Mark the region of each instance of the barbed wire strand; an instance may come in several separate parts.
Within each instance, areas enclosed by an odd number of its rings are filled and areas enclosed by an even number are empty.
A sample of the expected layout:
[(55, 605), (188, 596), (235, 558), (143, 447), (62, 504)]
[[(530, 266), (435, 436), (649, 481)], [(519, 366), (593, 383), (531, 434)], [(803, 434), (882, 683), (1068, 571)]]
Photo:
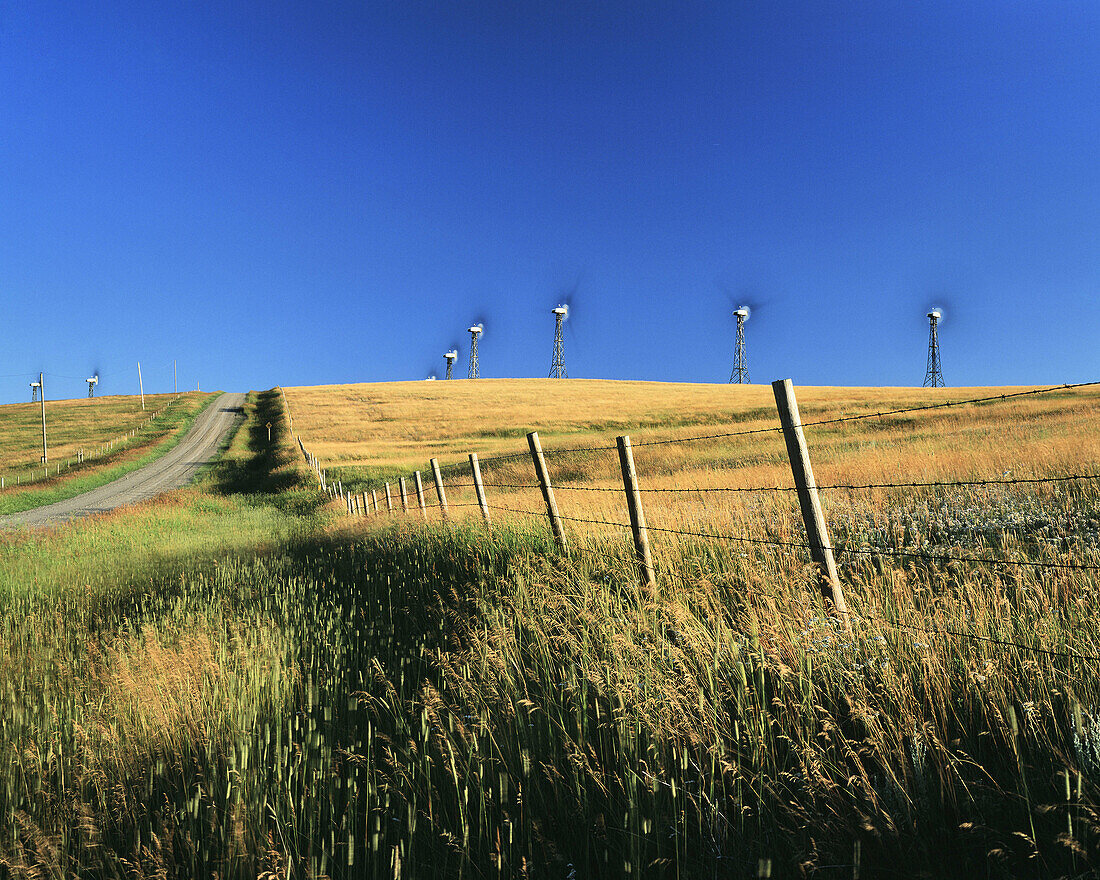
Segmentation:
[[(873, 620), (893, 628), (902, 629), (933, 635), (948, 636), (990, 643), (1054, 657), (1095, 662), (1100, 662), (1100, 656), (1071, 651), (1058, 651), (967, 631), (934, 627), (925, 627), (903, 623), (863, 612), (847, 612), (847, 616), (859, 620)], [(624, 560), (600, 549), (583, 547), (576, 544), (570, 544), (570, 551), (580, 551), (595, 555), (608, 562), (622, 564)], [(562, 516), (563, 520), (587, 522), (630, 528), (629, 525), (604, 521), (586, 520)], [(500, 507), (494, 507), (497, 509), (537, 516), (546, 516), (536, 511), (514, 510)], [(785, 600), (791, 598), (767, 591), (763, 591), (764, 595), (774, 599)], [(809, 549), (809, 545), (786, 542), (773, 542), (785, 546), (795, 546)], [(670, 531), (663, 529), (654, 529), (658, 531)], [(757, 589), (755, 593), (762, 592)]]
[[(913, 552), (880, 547), (855, 547), (846, 546), (822, 548), (837, 554), (848, 553), (864, 555), (874, 555), (918, 559), (937, 562), (966, 562), (1019, 567), (1029, 567), (1070, 570), (1100, 571), (1100, 565), (1092, 564), (1046, 562), (1027, 560), (1018, 560), (949, 554), (934, 554)], [(795, 547), (809, 550), (814, 548), (809, 544), (802, 542), (781, 542), (714, 533), (693, 532), (650, 526), (646, 527), (652, 531), (696, 537), (702, 537), (746, 543), (771, 544), (776, 546)], [(623, 525), (608, 522), (604, 525)]]
[[(1053, 650), (972, 632), (902, 623), (866, 613), (846, 612), (846, 616), (859, 620), (873, 620), (892, 628), (941, 636), (948, 636), (1015, 648), (1019, 650), (1055, 657), (1100, 663), (1100, 656), (1075, 652)], [(940, 554), (926, 554), (881, 548), (844, 548), (830, 548), (835, 553), (849, 552), (907, 558), (918, 558), (935, 561), (963, 561), (1002, 565), (1066, 569), (1100, 570), (1100, 566), (983, 558)], [(652, 531), (690, 537), (699, 537), (810, 550), (811, 546), (805, 543), (688, 531), (649, 526)], [(585, 552), (616, 564), (622, 564), (624, 560), (604, 551), (572, 544), (569, 550)], [(567, 516), (559, 516), (564, 521), (631, 529), (629, 524)], [(490, 509), (541, 518), (547, 514), (540, 511), (512, 508), (488, 503)], [(447, 507), (481, 506), (476, 502), (455, 503)], [(769, 591), (763, 592), (773, 599), (787, 599)], [(1018, 482), (1044, 482), (1039, 480)]]
[(873, 418), (975, 404), (998, 402), (1021, 397), (1096, 386), (1100, 385), (1100, 380), (1077, 383), (1068, 383), (1024, 391), (955, 401), (951, 401), (889, 411), (876, 412), (800, 423), (803, 428)]
[[(1020, 567), (1031, 567), (1067, 570), (1081, 570), (1100, 571), (1100, 565), (1090, 564), (1046, 562), (1041, 561), (1017, 560), (947, 554), (929, 554), (883, 548), (863, 548), (846, 546), (825, 548), (837, 554), (848, 553), (922, 559), (939, 562), (967, 562)], [(813, 545), (803, 542), (783, 541), (717, 533), (688, 531), (647, 525), (648, 531), (692, 537), (698, 537), (752, 544), (811, 550)], [(630, 524), (611, 521), (574, 517), (558, 514), (561, 520), (586, 524), (599, 525), (623, 529), (632, 529)], [(545, 512), (515, 509), (489, 504), (492, 509), (537, 516), (546, 516)]]
[[(1012, 478), (972, 480), (885, 483), (816, 485), (818, 490), (863, 490), (897, 488), (942, 488), (999, 485), (1054, 483), (1100, 479), (1100, 474), (1079, 474), (1044, 478)], [(754, 487), (703, 487), (639, 488), (640, 493), (734, 493), (797, 492), (799, 487), (787, 486), (758, 486)], [(563, 483), (553, 485), (554, 491), (585, 491), (623, 494), (624, 487), (594, 487)], [(486, 487), (510, 489), (540, 489), (539, 484), (510, 484), (482, 483)]]
[(965, 631), (922, 627), (911, 624), (907, 624), (868, 614), (855, 612), (847, 612), (849, 618), (874, 620), (891, 627), (932, 634), (952, 636), (1006, 646), (1045, 655), (1087, 661), (1100, 662), (1100, 655), (1093, 655), (1074, 652), (1064, 652), (1047, 649), (1009, 640), (993, 637)]

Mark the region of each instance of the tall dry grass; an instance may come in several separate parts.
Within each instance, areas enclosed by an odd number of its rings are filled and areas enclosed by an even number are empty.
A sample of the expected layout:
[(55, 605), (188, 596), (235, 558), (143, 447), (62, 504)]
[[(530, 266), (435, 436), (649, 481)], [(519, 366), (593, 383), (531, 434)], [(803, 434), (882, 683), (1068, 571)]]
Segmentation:
[[(744, 877), (748, 876), (1081, 877), (1100, 863), (1100, 600), (1095, 569), (992, 565), (890, 556), (890, 550), (936, 556), (970, 553), (1048, 563), (1100, 566), (1100, 489), (1095, 482), (826, 493), (825, 502), (853, 615), (851, 633), (821, 605), (803, 549), (772, 542), (802, 540), (797, 510), (789, 493), (646, 494), (653, 525), (743, 535), (752, 543), (653, 533), (659, 592), (642, 593), (625, 530), (568, 521), (569, 551), (554, 548), (536, 490), (498, 488), (532, 481), (528, 458), (487, 465), (493, 504), (534, 510), (529, 516), (494, 510), (493, 532), (455, 505), (452, 516), (353, 518), (315, 513), (322, 498), (295, 467), (290, 437), (269, 446), (262, 425), (274, 418), (275, 394), (255, 397), (225, 465), (172, 505), (101, 523), (100, 565), (80, 563), (98, 536), (55, 533), (54, 552), (33, 559), (38, 542), (0, 544), (10, 590), (1, 625), (0, 720), (5, 751), (0, 773), (0, 869), (12, 876), (426, 877)], [(885, 475), (916, 460), (923, 475), (987, 476), (1010, 453), (1023, 474), (1094, 465), (1095, 396), (1052, 397), (1046, 409), (974, 408), (937, 436), (932, 423), (856, 422), (808, 430), (820, 483), (868, 459)], [(781, 441), (766, 435), (636, 449), (644, 487), (682, 488), (786, 484)], [(563, 514), (626, 522), (613, 451), (550, 455)], [(146, 565), (139, 548), (150, 534), (178, 533), (178, 551)], [(380, 460), (346, 476), (364, 485), (397, 469)], [(465, 504), (459, 471), (446, 472), (452, 502)], [(295, 427), (316, 431), (296, 410)]]
[[(752, 802), (757, 832), (782, 842), (775, 851), (804, 853), (806, 870), (859, 851), (880, 868), (918, 852), (929, 877), (993, 865), (1011, 877), (1033, 861), (1070, 871), (1091, 864), (1097, 824), (1089, 790), (1097, 701), (1095, 671), (1100, 642), (1092, 621), (1100, 557), (1100, 493), (1095, 479), (1034, 484), (1009, 481), (1099, 474), (1098, 394), (1093, 388), (815, 426), (813, 422), (994, 393), (994, 389), (877, 391), (798, 389), (818, 483), (825, 486), (988, 480), (1001, 485), (826, 489), (825, 505), (852, 612), (852, 635), (817, 602), (796, 503), (790, 492), (720, 490), (790, 486), (790, 470), (778, 432), (649, 445), (653, 442), (766, 428), (777, 422), (758, 397), (703, 429), (688, 417), (676, 425), (639, 390), (615, 388), (632, 420), (598, 419), (581, 390), (567, 401), (547, 397), (543, 381), (477, 389), (486, 403), (479, 420), (462, 422), (461, 439), (482, 456), (494, 527), (536, 543), (547, 541), (546, 513), (521, 436), (500, 440), (512, 416), (541, 431), (568, 536), (567, 555), (528, 559), (502, 610), (495, 598), (478, 611), (472, 660), (455, 668), (452, 684), (474, 707), (556, 682), (575, 701), (592, 689), (640, 714), (638, 732), (653, 734), (685, 768), (711, 762), (709, 795), (694, 806), (731, 797), (714, 791), (723, 760), (734, 778), (748, 778), (732, 803)], [(456, 452), (455, 442), (426, 448), (446, 420), (411, 389), (400, 388), (403, 432), (387, 441), (373, 417), (349, 403), (339, 434), (298, 416), (306, 436), (338, 457), (328, 476), (359, 492)], [(619, 468), (610, 432), (632, 434), (661, 585), (658, 601), (635, 608), (607, 588), (636, 583)], [(468, 470), (452, 458), (443, 478), (451, 506), (448, 522), (480, 526)], [(587, 729), (566, 710), (553, 724), (560, 752), (595, 776)], [(417, 529), (416, 513), (407, 520), (367, 519), (364, 529)], [(710, 835), (729, 820), (728, 800), (708, 818)], [(742, 682), (716, 686), (731, 656)], [(652, 835), (653, 824), (624, 822), (627, 834)], [(713, 400), (743, 389), (695, 389)], [(357, 430), (373, 439), (361, 448), (345, 439)], [(615, 766), (636, 760), (620, 741)], [(820, 841), (837, 834), (848, 841), (839, 848)], [(1051, 813), (1062, 816), (1062, 833), (1050, 828)], [(757, 721), (743, 713), (756, 700)]]

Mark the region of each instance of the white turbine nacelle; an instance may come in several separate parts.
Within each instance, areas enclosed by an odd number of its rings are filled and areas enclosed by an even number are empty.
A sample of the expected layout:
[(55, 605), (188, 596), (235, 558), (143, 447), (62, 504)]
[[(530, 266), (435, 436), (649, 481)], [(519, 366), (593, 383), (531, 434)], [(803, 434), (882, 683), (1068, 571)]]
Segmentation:
[(750, 310), (747, 306), (743, 306), (735, 310), (733, 314), (740, 320), (747, 320), (750, 314)]
[(935, 308), (927, 314), (928, 318), (933, 320), (938, 321), (942, 319), (942, 313), (939, 308)]
[(424, 381), (435, 381), (437, 377), (433, 375), (432, 376), (428, 376)]
[(458, 354), (456, 350), (452, 350), (444, 353), (444, 357), (449, 361), (453, 361), (457, 360)]
[(468, 328), (468, 332), (474, 335), (482, 334), (484, 332), (482, 324), (477, 324)]
[(559, 305), (558, 307), (553, 309), (552, 313), (556, 315), (562, 316), (563, 318), (567, 317), (568, 313), (568, 306), (563, 305)]
[(99, 380), (97, 376), (84, 380), (91, 385), (97, 385)]

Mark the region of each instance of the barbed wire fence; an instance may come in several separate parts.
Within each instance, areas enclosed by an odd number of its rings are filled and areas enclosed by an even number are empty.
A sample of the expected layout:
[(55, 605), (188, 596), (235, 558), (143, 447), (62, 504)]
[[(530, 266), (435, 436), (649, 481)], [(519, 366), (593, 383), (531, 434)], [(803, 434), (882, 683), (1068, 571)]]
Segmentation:
[[(472, 452), (466, 461), (444, 465), (430, 458), (431, 480), (426, 485), (420, 471), (412, 472), (411, 483), (404, 476), (360, 492), (348, 492), (339, 480), (329, 480), (326, 469), (297, 436), (302, 455), (315, 473), (320, 490), (343, 502), (349, 516), (416, 514), (426, 522), (430, 508), (436, 508), (445, 523), (453, 508), (479, 508), (486, 529), (492, 530), (493, 511), (548, 522), (559, 551), (600, 552), (569, 541), (565, 523), (623, 531), (632, 537), (634, 562), (642, 589), (651, 591), (657, 586), (648, 533), (688, 539), (778, 548), (810, 555), (822, 600), (839, 626), (850, 631), (854, 622), (872, 620), (890, 627), (1014, 647), (1021, 650), (1081, 660), (1100, 661), (1100, 656), (1074, 651), (1057, 651), (953, 628), (924, 627), (848, 610), (836, 565), (836, 556), (925, 562), (933, 565), (954, 564), (1058, 572), (1100, 572), (1100, 564), (1062, 559), (1033, 559), (977, 553), (929, 552), (887, 546), (845, 543), (833, 545), (817, 493), (822, 490), (851, 492), (1077, 484), (1100, 481), (1100, 473), (1086, 472), (1044, 477), (1000, 477), (982, 479), (815, 484), (804, 429), (963, 407), (983, 407), (1021, 398), (1098, 387), (1100, 382), (1069, 383), (1024, 391), (806, 421), (801, 421), (790, 380), (773, 382), (780, 425), (675, 438), (632, 441), (628, 435), (617, 437), (615, 445), (600, 443), (543, 450), (537, 432), (528, 433), (528, 450), (479, 458)], [(640, 487), (633, 462), (633, 449), (705, 442), (767, 434), (782, 436), (795, 485), (691, 487)], [(647, 525), (642, 498), (689, 493), (722, 495), (796, 493), (807, 539), (797, 540), (697, 529)], [(616, 450), (623, 479), (622, 486), (597, 486), (551, 481), (546, 460)], [(555, 492), (625, 494), (628, 522), (560, 513)], [(481, 468), (524, 461), (532, 461), (536, 482), (484, 481)], [(490, 502), (486, 490), (539, 491), (543, 502), (536, 510)], [(447, 488), (473, 490), (475, 500), (456, 503), (446, 496)], [(435, 490), (436, 500), (429, 504), (424, 489)]]

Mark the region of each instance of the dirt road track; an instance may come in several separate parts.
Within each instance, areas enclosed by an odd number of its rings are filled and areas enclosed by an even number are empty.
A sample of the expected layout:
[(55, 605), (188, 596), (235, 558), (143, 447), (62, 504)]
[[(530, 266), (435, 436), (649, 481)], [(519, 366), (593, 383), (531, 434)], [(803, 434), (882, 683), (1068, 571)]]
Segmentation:
[(143, 468), (81, 495), (38, 508), (0, 517), (0, 529), (7, 529), (55, 524), (86, 516), (103, 513), (125, 505), (135, 504), (184, 485), (192, 479), (200, 467), (213, 458), (222, 442), (243, 418), (244, 394), (224, 393), (202, 412), (179, 445), (160, 458)]

